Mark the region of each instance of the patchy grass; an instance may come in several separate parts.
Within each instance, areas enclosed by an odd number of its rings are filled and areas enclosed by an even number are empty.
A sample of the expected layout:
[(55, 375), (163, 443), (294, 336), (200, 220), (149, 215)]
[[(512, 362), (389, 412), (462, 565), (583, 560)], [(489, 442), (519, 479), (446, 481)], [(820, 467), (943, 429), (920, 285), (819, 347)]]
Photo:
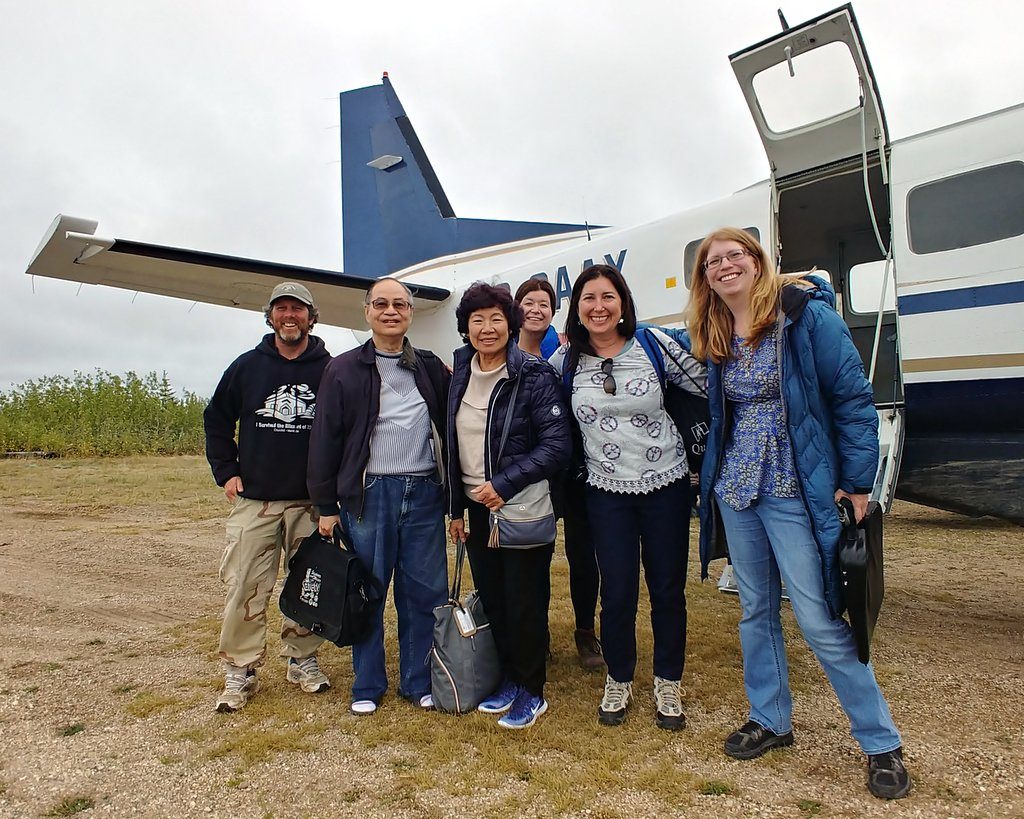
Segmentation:
[(731, 783), (719, 780), (705, 780), (698, 786), (698, 792), (703, 795), (714, 796), (720, 796), (729, 795), (735, 792), (735, 786)]
[(68, 737), (73, 736), (85, 730), (85, 723), (73, 723), (58, 729), (58, 734), (63, 737)]
[(316, 735), (326, 730), (326, 726), (303, 725), (299, 728), (281, 728), (254, 726), (243, 726), (231, 730), (207, 751), (207, 757), (214, 759), (229, 756), (237, 756), (243, 769), (245, 770), (275, 754), (283, 752), (309, 752), (316, 749), (313, 739)]
[(144, 691), (137, 694), (126, 706), (127, 712), (139, 718), (147, 718), (160, 711), (170, 708), (181, 708), (184, 704), (180, 699), (148, 691)]
[(65, 816), (71, 816), (94, 807), (95, 803), (94, 798), (90, 796), (78, 795), (66, 797), (52, 807), (45, 815), (62, 817)]
[(822, 803), (816, 800), (804, 799), (798, 802), (797, 806), (800, 811), (808, 814), (809, 815), (819, 815), (821, 812), (823, 807)]

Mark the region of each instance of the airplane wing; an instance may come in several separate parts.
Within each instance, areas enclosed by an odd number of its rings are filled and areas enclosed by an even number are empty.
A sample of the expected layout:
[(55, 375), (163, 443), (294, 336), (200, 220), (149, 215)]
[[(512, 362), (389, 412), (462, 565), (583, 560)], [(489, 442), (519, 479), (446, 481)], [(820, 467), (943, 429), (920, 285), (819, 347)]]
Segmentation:
[[(282, 280), (298, 281), (307, 285), (314, 295), (322, 323), (340, 327), (359, 328), (364, 326), (363, 295), (374, 278), (326, 270), (282, 264), (96, 236), (97, 221), (57, 215), (26, 270), (27, 274), (127, 289), (207, 303), (262, 311), (272, 287)], [(438, 305), (451, 295), (445, 288), (410, 284), (417, 300)]]

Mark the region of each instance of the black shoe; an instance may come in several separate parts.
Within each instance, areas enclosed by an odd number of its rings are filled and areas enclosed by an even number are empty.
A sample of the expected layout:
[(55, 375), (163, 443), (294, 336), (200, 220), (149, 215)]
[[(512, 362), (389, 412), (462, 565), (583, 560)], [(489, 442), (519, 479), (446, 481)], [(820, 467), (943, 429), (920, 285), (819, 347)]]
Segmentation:
[(733, 758), (743, 760), (750, 760), (762, 755), (773, 748), (789, 746), (793, 744), (793, 733), (789, 732), (785, 734), (779, 735), (753, 721), (749, 721), (726, 738), (724, 745), (724, 753)]
[(903, 761), (902, 748), (898, 748), (892, 751), (868, 756), (868, 788), (872, 795), (881, 799), (898, 799), (907, 795), (911, 788), (911, 779)]

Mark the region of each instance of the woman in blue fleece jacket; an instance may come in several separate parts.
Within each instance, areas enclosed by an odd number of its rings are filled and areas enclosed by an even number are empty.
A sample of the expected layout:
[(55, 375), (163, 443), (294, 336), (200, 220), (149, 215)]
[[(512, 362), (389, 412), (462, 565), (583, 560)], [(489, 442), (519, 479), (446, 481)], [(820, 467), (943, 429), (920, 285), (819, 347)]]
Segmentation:
[(844, 322), (834, 309), (834, 290), (817, 276), (794, 281), (778, 275), (765, 249), (745, 231), (725, 227), (710, 234), (700, 246), (693, 271), (687, 324), (695, 357), (707, 360), (711, 427), (703, 466), (700, 546), (703, 578), (710, 559), (730, 555), (743, 609), (739, 627), (744, 663), (744, 683), (750, 705), (749, 720), (725, 739), (725, 754), (738, 759), (754, 759), (772, 748), (792, 745), (792, 705), (780, 614), (781, 585), (785, 582), (800, 629), (822, 666), (851, 723), (853, 735), (868, 758), (868, 788), (879, 798), (900, 798), (910, 790), (910, 780), (902, 759), (902, 742), (871, 666), (860, 663), (851, 629), (841, 616), (844, 607), (837, 553), (840, 527), (834, 501), (849, 497), (859, 519), (864, 515), (878, 462), (877, 417), (863, 365)]

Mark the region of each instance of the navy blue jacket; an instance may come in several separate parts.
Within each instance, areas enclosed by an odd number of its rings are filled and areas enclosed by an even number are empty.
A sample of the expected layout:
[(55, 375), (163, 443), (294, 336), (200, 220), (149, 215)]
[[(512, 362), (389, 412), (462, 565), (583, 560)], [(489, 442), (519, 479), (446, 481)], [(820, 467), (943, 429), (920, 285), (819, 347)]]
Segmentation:
[[(778, 334), (781, 391), (787, 428), (792, 444), (800, 490), (822, 559), (826, 601), (833, 616), (840, 616), (844, 608), (838, 550), (840, 528), (833, 497), (838, 488), (850, 493), (870, 493), (879, 461), (878, 422), (870, 383), (866, 380), (863, 364), (845, 324), (834, 308), (835, 293), (828, 283), (816, 277), (809, 277), (818, 287), (785, 286), (782, 292), (782, 332)], [(711, 423), (701, 478), (700, 551), (703, 578), (707, 577), (710, 560), (728, 555), (725, 534), (712, 489), (719, 472), (727, 435), (731, 432), (731, 410), (721, 380), (723, 365), (708, 361), (708, 389)]]
[[(558, 376), (549, 364), (522, 351), (514, 342), (510, 342), (507, 351), (508, 378), (499, 381), (492, 392), (487, 411), (487, 439), (485, 459), (485, 477), (503, 500), (507, 501), (528, 486), (544, 479), (551, 479), (568, 463), (571, 452), (569, 413), (562, 398)], [(454, 370), (449, 391), (447, 416), (449, 511), (453, 518), (462, 518), (467, 501), (463, 486), (461, 465), (455, 418), (469, 383), (474, 348), (467, 345), (454, 352)], [(491, 463), (497, 455), (514, 382), (522, 379), (517, 395), (508, 437), (500, 462)]]

